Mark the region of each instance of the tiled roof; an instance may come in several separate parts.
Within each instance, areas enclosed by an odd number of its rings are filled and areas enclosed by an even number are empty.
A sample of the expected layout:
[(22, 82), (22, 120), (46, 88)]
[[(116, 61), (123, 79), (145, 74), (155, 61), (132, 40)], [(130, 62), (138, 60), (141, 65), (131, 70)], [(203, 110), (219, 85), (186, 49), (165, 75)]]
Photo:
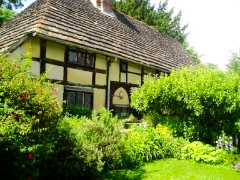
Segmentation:
[(107, 53), (131, 61), (159, 68), (165, 71), (169, 71), (174, 68), (191, 63), (179, 42), (172, 38), (168, 37), (162, 35), (153, 28), (148, 26), (144, 23), (121, 13), (115, 11), (115, 18), (104, 14), (99, 10), (93, 6), (90, 0), (37, 0), (22, 12), (12, 21), (3, 26), (0, 32), (0, 51), (8, 50), (14, 47), (30, 34), (38, 35), (57, 40), (70, 43), (79, 46)]

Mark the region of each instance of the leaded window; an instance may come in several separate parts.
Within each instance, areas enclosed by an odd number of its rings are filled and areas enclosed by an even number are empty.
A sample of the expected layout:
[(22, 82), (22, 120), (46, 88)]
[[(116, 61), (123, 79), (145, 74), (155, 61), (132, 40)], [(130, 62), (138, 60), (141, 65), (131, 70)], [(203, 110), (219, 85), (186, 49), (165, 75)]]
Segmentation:
[(85, 107), (91, 109), (93, 108), (93, 94), (88, 92), (71, 91), (66, 91), (66, 96), (67, 106), (70, 107), (76, 106)]
[(127, 72), (128, 70), (128, 63), (125, 61), (120, 61), (120, 71), (123, 72)]
[(73, 51), (69, 51), (68, 56), (68, 62), (71, 63), (76, 64), (78, 60), (78, 57), (76, 56), (78, 56), (77, 53), (78, 52)]
[(94, 68), (95, 56), (94, 54), (80, 51), (73, 50), (69, 50), (68, 53), (68, 63), (73, 64), (75, 64), (83, 67)]

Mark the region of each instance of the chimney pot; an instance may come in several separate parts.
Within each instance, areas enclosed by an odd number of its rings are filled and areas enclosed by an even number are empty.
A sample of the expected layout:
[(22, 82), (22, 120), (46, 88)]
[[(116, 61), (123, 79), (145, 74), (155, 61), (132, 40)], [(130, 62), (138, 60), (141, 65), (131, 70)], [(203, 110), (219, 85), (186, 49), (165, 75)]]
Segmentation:
[(112, 0), (91, 0), (91, 1), (95, 7), (96, 7), (102, 11), (104, 13), (111, 15), (111, 16), (114, 15), (112, 5)]
[(112, 0), (102, 0), (102, 3), (103, 11), (108, 13), (112, 13)]

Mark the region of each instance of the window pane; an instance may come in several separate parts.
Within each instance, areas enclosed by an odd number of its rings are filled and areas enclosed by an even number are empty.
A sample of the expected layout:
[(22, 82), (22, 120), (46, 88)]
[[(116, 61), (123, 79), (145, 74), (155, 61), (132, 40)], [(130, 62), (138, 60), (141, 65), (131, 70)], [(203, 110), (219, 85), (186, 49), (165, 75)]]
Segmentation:
[(79, 52), (78, 55), (78, 64), (82, 66), (86, 65), (85, 64), (85, 60), (86, 58), (85, 53), (81, 52)]
[(94, 63), (94, 55), (90, 54), (87, 54), (86, 59), (86, 66), (88, 67), (92, 67), (93, 69)]
[(75, 93), (73, 92), (67, 92), (67, 104), (68, 106), (72, 106), (76, 104), (75, 98), (76, 100), (75, 95)]
[(89, 94), (85, 93), (84, 98), (84, 106), (90, 109), (92, 109), (92, 94)]
[(73, 51), (69, 51), (68, 57), (68, 61), (71, 63), (77, 63), (77, 52)]
[(78, 92), (76, 98), (76, 104), (78, 105), (83, 106), (83, 93)]
[(121, 67), (120, 68), (121, 72), (127, 72), (128, 68), (128, 64), (125, 62), (121, 62), (120, 65)]

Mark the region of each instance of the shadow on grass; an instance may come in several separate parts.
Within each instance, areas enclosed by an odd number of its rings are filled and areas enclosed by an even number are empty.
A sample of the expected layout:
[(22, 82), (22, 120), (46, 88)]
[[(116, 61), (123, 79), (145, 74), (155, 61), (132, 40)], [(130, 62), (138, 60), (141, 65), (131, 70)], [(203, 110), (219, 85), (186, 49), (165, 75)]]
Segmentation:
[(137, 168), (139, 169), (127, 170), (116, 170), (105, 173), (104, 174), (101, 179), (104, 180), (140, 180), (142, 179), (145, 172), (145, 170), (141, 168)]

